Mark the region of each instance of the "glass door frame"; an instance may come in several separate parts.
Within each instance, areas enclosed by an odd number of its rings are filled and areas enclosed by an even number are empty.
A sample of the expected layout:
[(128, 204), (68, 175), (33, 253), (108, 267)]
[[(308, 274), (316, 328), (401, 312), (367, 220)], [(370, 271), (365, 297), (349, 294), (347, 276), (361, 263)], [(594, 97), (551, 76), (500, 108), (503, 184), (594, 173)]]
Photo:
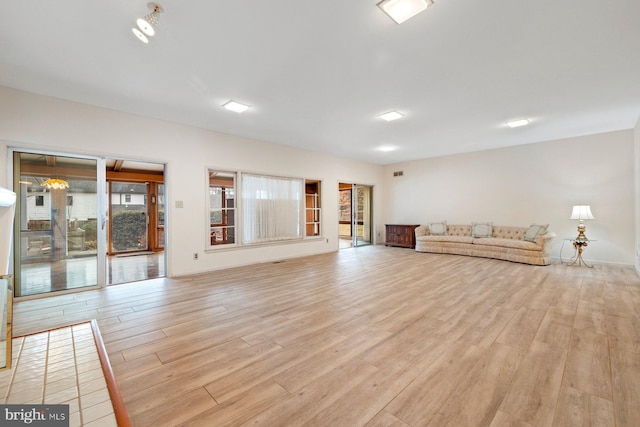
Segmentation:
[[(348, 224), (344, 217), (346, 211), (344, 211), (345, 204), (343, 199), (340, 195), (340, 191), (349, 191), (350, 197), (349, 225), (351, 241), (349, 247), (356, 247), (369, 245), (373, 244), (373, 186), (371, 185), (350, 183), (345, 181), (338, 181), (338, 208), (339, 212), (338, 225), (338, 242), (341, 236), (345, 237), (340, 232), (340, 227)], [(368, 213), (362, 215), (364, 218), (359, 218), (359, 212), (358, 190), (362, 188), (368, 191)], [(363, 233), (368, 230), (368, 236), (359, 237), (358, 227), (362, 221)], [(368, 224), (364, 224), (366, 220)]]
[[(353, 245), (355, 247), (363, 246), (372, 244), (372, 228), (371, 224), (372, 212), (372, 193), (373, 187), (371, 186), (359, 184), (352, 184), (352, 223)], [(358, 191), (361, 188), (368, 192), (368, 216), (364, 209), (367, 205), (363, 203), (363, 218), (359, 218), (359, 213), (360, 203)], [(360, 222), (362, 222), (362, 227), (363, 233), (362, 240), (359, 240), (359, 230)], [(368, 230), (368, 240), (366, 236)]]
[[(103, 207), (106, 206), (106, 165), (104, 157), (55, 151), (31, 149), (27, 147), (8, 147), (8, 157), (9, 185), (15, 189), (14, 160), (15, 153), (33, 154), (91, 160), (96, 162), (96, 190), (97, 234), (96, 238), (97, 242), (97, 276), (96, 285), (43, 293), (29, 295), (22, 297), (15, 297), (19, 288), (21, 269), (21, 259), (20, 255), (21, 245), (20, 238), (21, 226), (18, 212), (14, 221), (14, 235), (18, 237), (14, 239), (13, 252), (14, 287), (14, 298), (19, 299), (28, 299), (81, 291), (106, 287), (106, 213)], [(20, 209), (18, 201), (16, 209)]]

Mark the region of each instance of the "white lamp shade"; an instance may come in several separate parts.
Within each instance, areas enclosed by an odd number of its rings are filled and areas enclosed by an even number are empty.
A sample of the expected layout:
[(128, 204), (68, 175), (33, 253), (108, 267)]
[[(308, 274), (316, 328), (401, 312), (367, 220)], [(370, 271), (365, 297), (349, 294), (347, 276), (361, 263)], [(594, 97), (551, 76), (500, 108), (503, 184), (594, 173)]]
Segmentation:
[(570, 219), (577, 220), (590, 220), (595, 219), (592, 213), (589, 205), (577, 205), (573, 207)]

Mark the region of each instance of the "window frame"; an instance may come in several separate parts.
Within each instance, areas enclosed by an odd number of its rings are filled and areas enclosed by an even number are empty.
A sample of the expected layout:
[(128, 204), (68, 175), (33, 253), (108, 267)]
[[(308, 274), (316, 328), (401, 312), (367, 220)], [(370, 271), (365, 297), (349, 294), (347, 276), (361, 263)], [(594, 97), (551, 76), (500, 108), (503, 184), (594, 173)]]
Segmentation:
[[(308, 179), (304, 179), (304, 193), (305, 198), (304, 202), (305, 222), (304, 224), (305, 238), (311, 238), (322, 237), (322, 233), (323, 229), (322, 224), (322, 202), (321, 204), (322, 195), (321, 180)], [(308, 206), (309, 196), (314, 196), (312, 208)], [(307, 191), (315, 185), (315, 193), (308, 193)], [(313, 227), (313, 234), (309, 234), (309, 227)], [(309, 216), (310, 212), (312, 217), (310, 222)]]
[[(303, 178), (294, 176), (278, 175), (250, 171), (232, 170), (226, 168), (206, 167), (206, 225), (207, 229), (205, 251), (212, 251), (227, 250), (303, 242), (310, 241), (324, 240), (323, 232), (324, 232), (322, 208), (322, 183), (322, 179)], [(244, 228), (243, 219), (245, 207), (243, 201), (243, 183), (245, 175), (269, 177), (286, 180), (300, 180), (302, 184), (302, 191), (299, 203), (299, 217), (300, 237), (277, 239), (255, 242), (244, 242)], [(212, 225), (210, 219), (211, 210), (210, 185), (210, 173), (228, 174), (233, 176), (234, 205), (232, 209), (234, 213), (234, 243), (225, 243), (211, 244), (211, 233)], [(306, 218), (308, 210), (307, 203), (307, 184), (315, 185), (317, 190), (316, 196), (317, 206), (312, 208), (317, 221), (313, 221), (315, 228), (315, 234), (307, 233), (307, 223)]]
[[(239, 245), (238, 236), (238, 232), (239, 228), (238, 223), (238, 172), (226, 170), (222, 168), (214, 168), (208, 167), (206, 171), (206, 224), (207, 228), (206, 239), (206, 250), (216, 250), (222, 247), (235, 247)], [(212, 189), (218, 187), (221, 191), (221, 207), (213, 207), (211, 203)], [(234, 181), (231, 187), (220, 185), (212, 185), (212, 180), (216, 176), (221, 176), (225, 178), (230, 178)], [(211, 218), (213, 210), (220, 211), (222, 222), (218, 223), (214, 223)], [(221, 229), (222, 237), (219, 241), (217, 238), (218, 234), (216, 229)], [(225, 197), (228, 191), (232, 192), (232, 199)], [(234, 202), (232, 207), (227, 206), (228, 200), (233, 200)], [(229, 241), (229, 229), (233, 230), (232, 235), (232, 241)], [(229, 216), (229, 212), (233, 212), (230, 226)]]

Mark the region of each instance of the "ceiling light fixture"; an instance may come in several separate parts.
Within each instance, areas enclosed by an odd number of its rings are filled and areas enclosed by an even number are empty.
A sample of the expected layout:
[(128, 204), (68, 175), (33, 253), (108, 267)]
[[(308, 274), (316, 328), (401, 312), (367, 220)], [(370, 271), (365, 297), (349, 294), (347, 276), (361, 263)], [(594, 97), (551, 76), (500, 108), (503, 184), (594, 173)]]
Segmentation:
[(149, 40), (138, 28), (134, 27), (132, 30), (133, 34), (141, 41), (146, 44), (150, 41)]
[(509, 127), (514, 128), (528, 125), (530, 122), (528, 119), (524, 118), (522, 119), (520, 119), (506, 122), (506, 123)]
[(41, 186), (50, 189), (56, 190), (69, 188), (69, 184), (67, 181), (60, 179), (55, 178), (51, 178), (42, 182)]
[(231, 100), (222, 105), (225, 109), (236, 112), (237, 113), (242, 113), (246, 111), (250, 108), (250, 106)]
[(421, 12), (425, 10), (434, 3), (433, 0), (383, 0), (376, 5), (397, 23), (400, 24)]
[(148, 43), (149, 41), (148, 37), (151, 37), (155, 35), (155, 28), (157, 27), (159, 19), (159, 14), (164, 12), (164, 10), (161, 6), (154, 2), (151, 2), (146, 5), (152, 12), (136, 20), (137, 27), (132, 28), (132, 31), (136, 37), (144, 43)]
[(399, 119), (403, 117), (403, 114), (395, 110), (393, 110), (379, 115), (378, 117), (379, 117), (386, 121), (393, 121)]
[(396, 146), (388, 145), (384, 145), (379, 147), (378, 146), (377, 150), (383, 152), (389, 152), (397, 150), (397, 148)]

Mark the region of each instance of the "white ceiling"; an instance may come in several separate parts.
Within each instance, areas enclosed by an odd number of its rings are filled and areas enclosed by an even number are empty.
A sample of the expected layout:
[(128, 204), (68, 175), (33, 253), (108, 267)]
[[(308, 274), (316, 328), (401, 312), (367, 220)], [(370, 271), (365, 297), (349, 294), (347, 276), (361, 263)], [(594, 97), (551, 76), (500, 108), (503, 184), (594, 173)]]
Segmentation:
[[(130, 32), (136, 18), (148, 13), (145, 0), (0, 0), (0, 85), (170, 121), (381, 164), (632, 128), (640, 115), (640, 0), (439, 0), (427, 11), (398, 26), (375, 6), (378, 0), (181, 0), (158, 0), (165, 10), (156, 36), (145, 46)], [(244, 114), (231, 113), (220, 106), (230, 98), (253, 106)], [(388, 123), (375, 116), (394, 108), (406, 114), (403, 119)], [(533, 120), (526, 128), (508, 129), (504, 121), (523, 117)], [(375, 148), (386, 145), (397, 146), (397, 151), (382, 153)]]

